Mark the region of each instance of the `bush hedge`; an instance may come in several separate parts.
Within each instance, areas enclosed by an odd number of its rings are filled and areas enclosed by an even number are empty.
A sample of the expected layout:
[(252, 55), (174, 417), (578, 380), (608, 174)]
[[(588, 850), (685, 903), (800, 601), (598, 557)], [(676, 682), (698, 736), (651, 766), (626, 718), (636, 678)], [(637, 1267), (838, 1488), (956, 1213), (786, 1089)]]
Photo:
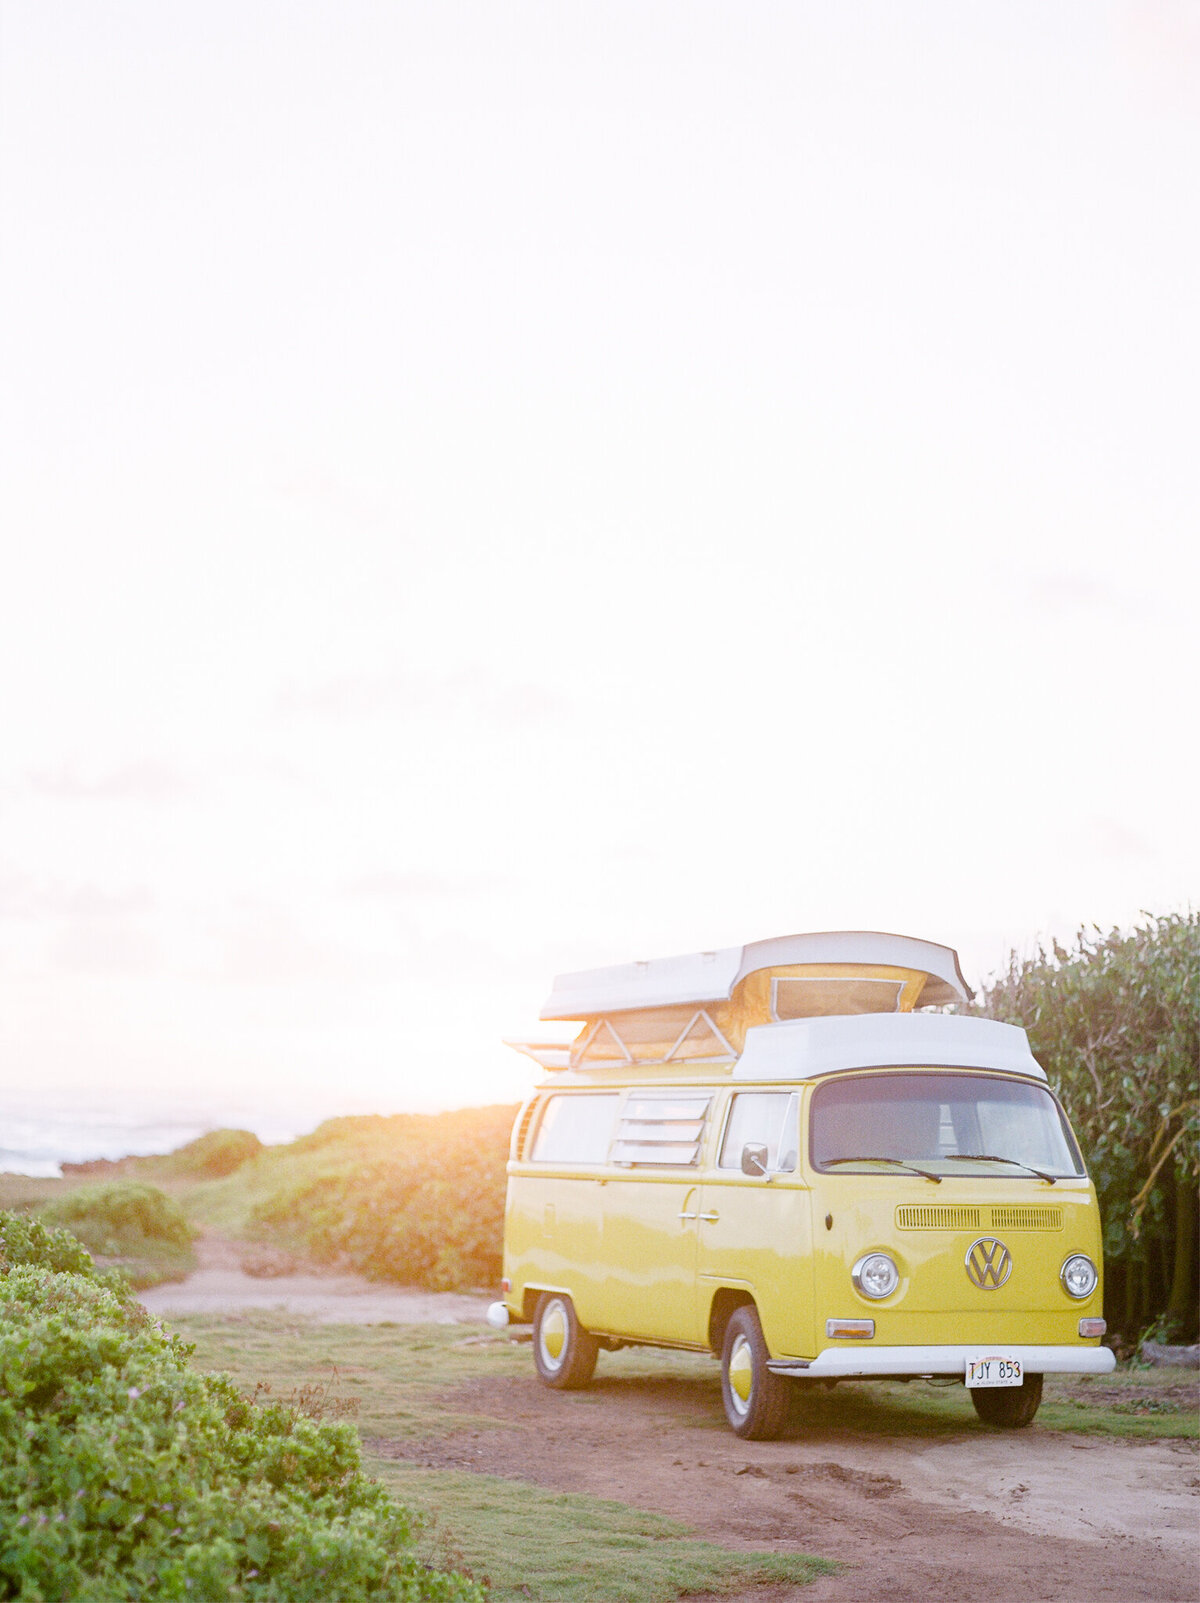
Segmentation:
[(208, 1132), (167, 1155), (138, 1161), (138, 1168), (153, 1175), (203, 1179), (223, 1178), (233, 1173), (265, 1150), (262, 1141), (250, 1130), (223, 1128)]
[(1193, 1340), (1197, 1332), (1197, 1296), (1200, 1291), (1200, 1215), (1196, 1187), (1200, 1174), (1200, 913), (1152, 916), (1130, 931), (1082, 928), (1071, 948), (1057, 942), (1027, 958), (1012, 956), (1008, 970), (987, 982), (979, 1009), (995, 1018), (1026, 1025), (1035, 1053), (1072, 1117), (1098, 1190), (1103, 1218), (1106, 1267), (1105, 1306), (1111, 1329), (1132, 1346), (1147, 1327), (1168, 1339)]
[(0, 1597), (31, 1602), (123, 1603), (134, 1599), (244, 1600), (248, 1603), (360, 1603), (482, 1603), (482, 1591), (466, 1578), (429, 1571), (415, 1556), (413, 1518), (360, 1472), (358, 1437), (348, 1425), (315, 1423), (282, 1406), (252, 1407), (225, 1376), (200, 1376), (187, 1365), (190, 1349), (156, 1325), (139, 1305), (101, 1281), (68, 1235), (0, 1213)]
[[(495, 1106), (439, 1115), (333, 1119), (291, 1145), (294, 1152), (328, 1156), (328, 1167), (272, 1191), (250, 1214), (250, 1230), (260, 1238), (285, 1240), (319, 1261), (338, 1263), (371, 1277), (445, 1290), (493, 1286), (500, 1274), (508, 1144), (515, 1108)], [(354, 1150), (371, 1156), (348, 1157)]]
[(132, 1255), (148, 1246), (190, 1248), (193, 1233), (178, 1204), (155, 1186), (123, 1180), (110, 1183), (85, 1186), (66, 1193), (41, 1206), (41, 1217), (49, 1224), (68, 1228), (93, 1253), (104, 1256)]
[(193, 1231), (176, 1202), (154, 1186), (126, 1180), (80, 1187), (40, 1206), (41, 1217), (50, 1225), (64, 1227), (77, 1237), (86, 1249), (123, 1270), (138, 1289), (185, 1276), (196, 1265), (192, 1247)]

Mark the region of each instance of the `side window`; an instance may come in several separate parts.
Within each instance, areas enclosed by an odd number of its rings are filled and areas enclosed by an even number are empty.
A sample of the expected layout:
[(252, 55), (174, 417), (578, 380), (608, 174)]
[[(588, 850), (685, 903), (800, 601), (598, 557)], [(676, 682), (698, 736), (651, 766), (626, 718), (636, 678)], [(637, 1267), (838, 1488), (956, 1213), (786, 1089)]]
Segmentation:
[(632, 1094), (625, 1105), (612, 1155), (614, 1162), (630, 1165), (639, 1164), (690, 1166), (697, 1164), (711, 1096), (682, 1096)]
[(798, 1133), (797, 1129), (798, 1097), (796, 1093), (780, 1092), (742, 1092), (734, 1095), (719, 1158), (719, 1168), (740, 1169), (742, 1152), (746, 1144), (766, 1145), (768, 1153), (767, 1168), (769, 1172), (791, 1172), (797, 1168)]
[(555, 1094), (549, 1098), (539, 1122), (530, 1157), (531, 1161), (598, 1164), (605, 1162), (612, 1133), (618, 1097), (615, 1093), (599, 1094)]

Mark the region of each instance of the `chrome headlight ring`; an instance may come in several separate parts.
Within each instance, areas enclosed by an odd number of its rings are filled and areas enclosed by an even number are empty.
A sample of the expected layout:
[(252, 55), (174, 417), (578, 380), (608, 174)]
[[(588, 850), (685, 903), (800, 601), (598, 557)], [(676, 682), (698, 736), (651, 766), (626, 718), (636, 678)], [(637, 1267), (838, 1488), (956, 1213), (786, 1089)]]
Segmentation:
[(1098, 1285), (1099, 1277), (1096, 1266), (1086, 1254), (1076, 1253), (1067, 1257), (1060, 1270), (1060, 1282), (1068, 1295), (1077, 1300), (1082, 1300), (1092, 1295)]
[(856, 1290), (864, 1297), (878, 1301), (889, 1296), (899, 1287), (900, 1277), (896, 1264), (888, 1254), (881, 1252), (870, 1252), (860, 1257), (851, 1268), (851, 1278)]

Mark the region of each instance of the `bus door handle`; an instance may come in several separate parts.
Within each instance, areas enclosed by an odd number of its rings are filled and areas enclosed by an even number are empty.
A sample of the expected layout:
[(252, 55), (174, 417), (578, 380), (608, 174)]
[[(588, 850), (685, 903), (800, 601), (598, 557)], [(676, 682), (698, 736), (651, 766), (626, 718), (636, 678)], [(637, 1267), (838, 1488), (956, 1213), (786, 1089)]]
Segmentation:
[(701, 1212), (698, 1216), (699, 1220), (703, 1222), (717, 1222), (719, 1219), (719, 1213), (716, 1211), (710, 1211), (708, 1212)]
[(694, 1221), (699, 1217), (695, 1212), (681, 1211), (678, 1215), (678, 1219), (682, 1221)]

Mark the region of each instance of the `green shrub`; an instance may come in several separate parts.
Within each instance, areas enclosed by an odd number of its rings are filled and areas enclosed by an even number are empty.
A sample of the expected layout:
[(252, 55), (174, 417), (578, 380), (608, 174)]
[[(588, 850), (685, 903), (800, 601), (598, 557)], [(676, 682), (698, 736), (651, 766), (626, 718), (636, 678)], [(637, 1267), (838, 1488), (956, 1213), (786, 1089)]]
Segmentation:
[(164, 1156), (140, 1161), (138, 1167), (156, 1175), (210, 1179), (223, 1178), (233, 1173), (265, 1150), (262, 1141), (251, 1131), (236, 1129), (218, 1129), (207, 1133)]
[(90, 1253), (113, 1261), (138, 1289), (185, 1276), (196, 1264), (191, 1244), (193, 1233), (177, 1203), (156, 1187), (128, 1180), (78, 1188), (42, 1205), (40, 1212), (46, 1222), (68, 1229)]
[[(309, 1153), (329, 1155), (329, 1169), (281, 1187), (253, 1208), (249, 1223), (255, 1235), (284, 1239), (321, 1261), (341, 1263), (372, 1278), (425, 1286), (437, 1290), (468, 1289), (493, 1284), (500, 1275), (507, 1151), (515, 1108), (500, 1106), (442, 1114), (331, 1120), (293, 1145)], [(349, 1156), (356, 1147), (373, 1155), (355, 1160)]]
[(119, 1181), (78, 1188), (44, 1204), (40, 1211), (46, 1222), (67, 1227), (94, 1253), (110, 1256), (127, 1255), (151, 1244), (180, 1248), (189, 1248), (193, 1233), (178, 1204), (156, 1187), (139, 1182)]
[(0, 1212), (0, 1275), (17, 1266), (28, 1265), (43, 1267), (58, 1272), (69, 1272), (95, 1278), (92, 1258), (75, 1234), (63, 1229), (47, 1227), (39, 1220), (11, 1212)]
[(1186, 1340), (1196, 1335), (1200, 1263), (1197, 1192), (1200, 1175), (1200, 1101), (1196, 1070), (1200, 1059), (1200, 912), (1152, 917), (1128, 932), (1081, 929), (1072, 949), (1058, 943), (1023, 960), (1013, 954), (1007, 972), (989, 981), (978, 1011), (1027, 1026), (1033, 1049), (1073, 1119), (1099, 1193), (1104, 1228), (1106, 1316), (1132, 1346), (1139, 1332), (1155, 1322)]
[[(368, 1599), (399, 1603), (482, 1603), (479, 1589), (461, 1577), (428, 1572), (415, 1556), (413, 1518), (361, 1472), (357, 1437), (350, 1426), (315, 1423), (282, 1406), (254, 1407), (225, 1376), (198, 1376), (188, 1365), (189, 1348), (88, 1274), (12, 1262), (0, 1275), (0, 1598), (108, 1603), (137, 1599), (245, 1600), (249, 1603), (353, 1603)], [(27, 1239), (30, 1256), (51, 1259), (65, 1248), (37, 1227)], [(8, 1215), (0, 1215), (0, 1232), (24, 1251)]]

